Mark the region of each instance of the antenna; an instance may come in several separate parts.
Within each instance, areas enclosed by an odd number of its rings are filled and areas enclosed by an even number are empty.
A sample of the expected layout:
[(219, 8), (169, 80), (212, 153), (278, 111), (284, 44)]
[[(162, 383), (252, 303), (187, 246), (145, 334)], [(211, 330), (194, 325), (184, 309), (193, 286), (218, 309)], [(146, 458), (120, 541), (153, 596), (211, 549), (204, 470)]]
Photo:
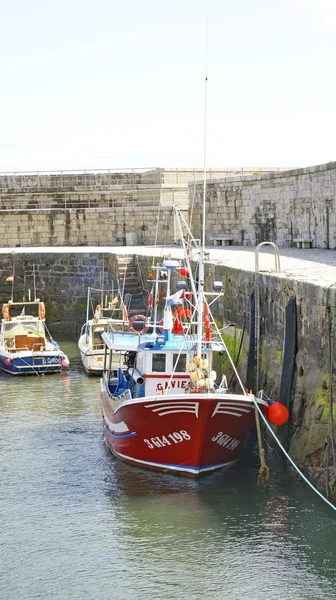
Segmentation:
[(103, 255), (102, 265), (101, 282), (101, 303), (102, 309), (104, 306), (104, 252)]
[(204, 108), (204, 148), (203, 189), (202, 218), (201, 222), (202, 232), (202, 239), (199, 264), (198, 298), (197, 325), (197, 356), (201, 356), (203, 324), (203, 314), (204, 292), (204, 265), (205, 243), (205, 218), (206, 212), (205, 208), (206, 194), (206, 153), (207, 131), (207, 92), (208, 70), (208, 40), (209, 18), (209, 5), (207, 5), (206, 36), (206, 49), (205, 72)]
[(33, 263), (33, 275), (34, 291), (34, 301), (36, 301), (36, 286), (35, 269), (35, 263)]
[(207, 6), (206, 39), (206, 47), (205, 70), (205, 78), (204, 101), (204, 150), (203, 159), (204, 163), (203, 174), (203, 203), (202, 210), (203, 208), (202, 229), (202, 246), (203, 252), (205, 247), (205, 217), (206, 213), (205, 209), (206, 191), (206, 160), (207, 138), (207, 93), (208, 71), (208, 41), (209, 19), (209, 3)]
[(13, 303), (14, 299), (14, 287), (15, 271), (15, 262), (13, 259), (13, 267), (12, 284), (11, 300)]

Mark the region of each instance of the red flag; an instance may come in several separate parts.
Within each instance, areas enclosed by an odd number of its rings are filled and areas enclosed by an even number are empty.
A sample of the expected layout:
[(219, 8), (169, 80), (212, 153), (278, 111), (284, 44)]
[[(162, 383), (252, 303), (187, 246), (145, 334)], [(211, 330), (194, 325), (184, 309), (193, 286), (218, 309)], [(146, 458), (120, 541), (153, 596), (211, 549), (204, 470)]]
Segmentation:
[(147, 300), (148, 305), (150, 313), (152, 312), (153, 308), (153, 297), (152, 293), (150, 293)]
[(182, 334), (184, 333), (183, 326), (177, 316), (176, 318), (172, 329), (172, 333), (177, 334)]
[(210, 327), (208, 327), (205, 332), (205, 341), (207, 342), (211, 342), (211, 331)]

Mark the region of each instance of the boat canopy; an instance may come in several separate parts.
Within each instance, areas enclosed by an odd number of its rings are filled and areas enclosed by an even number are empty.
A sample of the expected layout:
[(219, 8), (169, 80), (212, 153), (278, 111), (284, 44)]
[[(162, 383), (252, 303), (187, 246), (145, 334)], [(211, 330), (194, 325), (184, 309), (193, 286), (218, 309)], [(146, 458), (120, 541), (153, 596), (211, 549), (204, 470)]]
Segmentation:
[[(140, 337), (138, 334), (131, 332), (104, 332), (101, 337), (108, 349), (118, 351), (137, 351), (139, 346), (140, 341)], [(147, 337), (152, 337), (151, 335)]]
[[(108, 349), (122, 351), (136, 351), (139, 349), (143, 350), (156, 351), (195, 351), (197, 344), (197, 340), (196, 336), (191, 336), (185, 337), (181, 335), (170, 334), (168, 341), (164, 335), (158, 335), (157, 333), (141, 334), (130, 332), (113, 332), (109, 331), (102, 334), (102, 338)], [(202, 352), (206, 353), (209, 349), (214, 352), (225, 351), (225, 345), (218, 341), (213, 341), (202, 346)]]

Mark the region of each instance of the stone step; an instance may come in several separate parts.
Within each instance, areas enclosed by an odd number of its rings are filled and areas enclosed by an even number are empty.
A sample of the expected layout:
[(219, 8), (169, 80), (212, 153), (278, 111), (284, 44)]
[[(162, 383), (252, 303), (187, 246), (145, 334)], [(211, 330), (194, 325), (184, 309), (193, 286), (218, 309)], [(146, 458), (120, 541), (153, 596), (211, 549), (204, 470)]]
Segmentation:
[(135, 279), (139, 282), (139, 278), (137, 272), (132, 272), (128, 271), (122, 272), (119, 271), (119, 280), (123, 281), (125, 278), (125, 282), (126, 281), (130, 279)]

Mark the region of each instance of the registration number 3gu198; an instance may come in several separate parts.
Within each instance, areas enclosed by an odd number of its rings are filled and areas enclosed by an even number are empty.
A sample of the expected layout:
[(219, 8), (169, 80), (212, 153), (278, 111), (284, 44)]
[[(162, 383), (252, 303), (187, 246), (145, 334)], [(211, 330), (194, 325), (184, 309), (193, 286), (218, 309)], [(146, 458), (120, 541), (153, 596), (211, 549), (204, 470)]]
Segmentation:
[(158, 436), (143, 440), (147, 445), (149, 449), (154, 449), (154, 447), (160, 448), (168, 445), (177, 444), (184, 441), (188, 441), (192, 438), (184, 429), (179, 432), (175, 432), (167, 434), (167, 436), (161, 435), (163, 436)]

